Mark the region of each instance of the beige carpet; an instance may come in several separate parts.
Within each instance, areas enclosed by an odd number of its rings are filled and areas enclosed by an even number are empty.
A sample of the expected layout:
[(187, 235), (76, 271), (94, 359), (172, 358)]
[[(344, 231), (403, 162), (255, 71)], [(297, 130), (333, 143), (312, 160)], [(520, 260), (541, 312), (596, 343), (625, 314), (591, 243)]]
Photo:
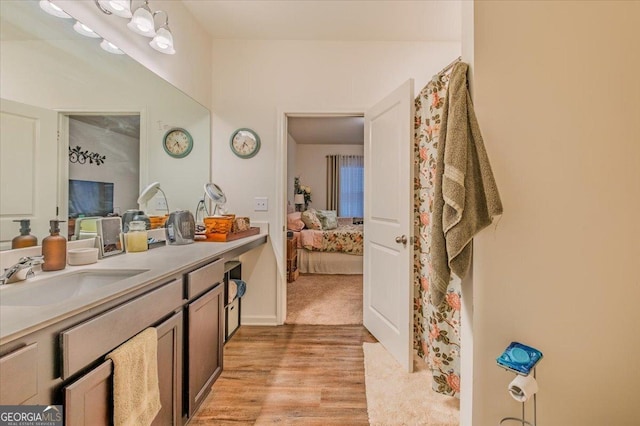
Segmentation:
[(337, 325), (362, 324), (362, 305), (363, 292), (362, 275), (341, 275), (305, 274), (299, 276), (297, 280), (287, 284), (287, 317), (285, 323), (290, 324), (325, 325)]
[(379, 425), (389, 426), (396, 425), (404, 425), (455, 426), (459, 425), (459, 399), (438, 394), (431, 389), (432, 378), (424, 362), (418, 359), (414, 362), (414, 373), (406, 373), (380, 343), (364, 343), (363, 347), (365, 358), (365, 377), (367, 404), (370, 424), (374, 426)]

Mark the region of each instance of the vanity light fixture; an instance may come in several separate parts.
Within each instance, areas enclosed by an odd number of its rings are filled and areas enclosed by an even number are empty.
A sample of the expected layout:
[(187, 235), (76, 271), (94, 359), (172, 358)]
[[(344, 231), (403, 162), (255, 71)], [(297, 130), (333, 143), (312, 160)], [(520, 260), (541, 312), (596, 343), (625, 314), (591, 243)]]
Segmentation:
[[(114, 15), (126, 18), (131, 18), (127, 26), (129, 29), (138, 34), (152, 39), (149, 45), (158, 52), (171, 55), (175, 54), (173, 35), (169, 27), (169, 18), (167, 12), (160, 10), (154, 12), (150, 9), (149, 0), (143, 0), (145, 3), (135, 8), (133, 6), (133, 0), (93, 0), (99, 10), (108, 15)], [(155, 22), (155, 16), (160, 13), (164, 13), (165, 17), (165, 21), (160, 27), (156, 29)]]
[(131, 5), (131, 0), (94, 0), (98, 7), (106, 14), (113, 14), (120, 17), (127, 18), (132, 18)]
[(101, 37), (97, 34), (90, 28), (84, 24), (79, 21), (75, 21), (77, 22), (73, 25), (73, 29), (78, 33), (84, 36), (92, 38), (99, 38)]
[(58, 6), (54, 4), (49, 0), (40, 0), (39, 5), (43, 10), (49, 14), (57, 17), (67, 19), (72, 18)]
[(156, 35), (154, 19), (154, 15), (151, 11), (148, 4), (148, 0), (145, 0), (145, 3), (134, 11), (131, 20), (127, 25), (127, 27), (138, 34), (148, 37), (153, 37)]
[(161, 27), (157, 29), (156, 34), (152, 41), (149, 43), (152, 48), (162, 53), (169, 54), (175, 54), (175, 52), (172, 33), (169, 28), (168, 15), (165, 11), (160, 10), (153, 13), (154, 18), (157, 13), (165, 13), (166, 19), (164, 23)]
[(100, 47), (104, 50), (110, 53), (122, 55), (124, 52), (120, 50), (117, 46), (105, 39), (104, 38), (100, 44)]

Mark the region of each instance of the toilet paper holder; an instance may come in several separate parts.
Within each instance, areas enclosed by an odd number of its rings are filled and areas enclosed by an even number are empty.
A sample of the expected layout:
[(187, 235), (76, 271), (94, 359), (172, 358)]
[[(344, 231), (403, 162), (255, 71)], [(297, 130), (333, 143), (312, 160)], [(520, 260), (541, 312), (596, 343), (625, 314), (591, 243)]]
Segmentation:
[[(523, 426), (527, 425), (530, 426), (537, 426), (537, 392), (535, 392), (532, 397), (533, 401), (533, 422), (526, 420), (525, 408), (526, 406), (526, 401), (521, 401), (522, 411), (522, 418), (514, 417), (505, 417), (500, 420), (499, 425), (507, 424), (505, 423), (510, 422), (519, 422)], [(532, 371), (533, 379), (536, 380), (536, 367), (534, 367)], [(506, 367), (505, 370), (510, 371)]]

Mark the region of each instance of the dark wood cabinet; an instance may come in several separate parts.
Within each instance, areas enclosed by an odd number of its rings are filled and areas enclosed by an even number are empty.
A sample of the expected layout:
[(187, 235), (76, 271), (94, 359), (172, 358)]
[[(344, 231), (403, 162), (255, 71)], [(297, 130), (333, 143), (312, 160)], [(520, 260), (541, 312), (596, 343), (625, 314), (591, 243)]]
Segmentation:
[[(49, 319), (30, 331), (26, 326), (19, 329), (20, 335), (3, 334), (3, 342), (0, 346), (0, 405), (64, 405), (65, 425), (110, 425), (113, 418), (113, 361), (104, 359), (106, 355), (148, 327), (156, 327), (158, 334), (157, 349), (160, 393), (162, 408), (154, 421), (153, 425), (181, 425), (193, 415), (222, 371), (225, 324), (225, 260), (235, 258), (267, 242), (266, 235), (244, 244), (235, 243), (231, 249), (214, 249), (207, 254), (197, 250), (188, 262), (173, 260), (163, 273), (149, 269), (150, 275), (131, 282), (104, 298), (98, 297), (94, 303), (84, 303), (84, 295), (62, 317), (43, 315)], [(229, 305), (229, 336), (239, 323), (240, 299)], [(102, 266), (107, 269), (123, 267), (107, 258)], [(141, 261), (141, 265), (155, 265), (155, 261), (148, 263)], [(153, 251), (144, 255), (154, 257)]]
[(151, 425), (161, 426), (182, 424), (182, 387), (183, 378), (182, 374), (183, 362), (183, 312), (178, 312), (157, 327), (158, 341), (157, 351), (160, 395), (162, 408)]
[(188, 335), (187, 352), (187, 374), (188, 380), (187, 413), (190, 418), (208, 394), (214, 382), (222, 372), (223, 364), (223, 323), (224, 319), (223, 286), (221, 283), (188, 305), (187, 310)]
[(1, 357), (0, 358), (0, 405), (15, 405), (24, 404), (31, 398), (37, 395), (38, 391), (37, 387), (38, 379), (38, 343), (31, 343)]
[(106, 360), (100, 365), (84, 375), (79, 379), (64, 388), (64, 413), (66, 426), (90, 425), (94, 426), (110, 425), (112, 418), (112, 396), (113, 364), (111, 360)]
[[(65, 422), (66, 426), (83, 425), (99, 426), (112, 424), (113, 412), (112, 392), (113, 384), (113, 364), (112, 360), (106, 360), (97, 367), (91, 370), (69, 385), (64, 388)], [(154, 420), (153, 425), (181, 425), (182, 398), (182, 321), (183, 315), (180, 311), (169, 318), (156, 327), (158, 336), (158, 345), (157, 350), (160, 396), (162, 408)]]

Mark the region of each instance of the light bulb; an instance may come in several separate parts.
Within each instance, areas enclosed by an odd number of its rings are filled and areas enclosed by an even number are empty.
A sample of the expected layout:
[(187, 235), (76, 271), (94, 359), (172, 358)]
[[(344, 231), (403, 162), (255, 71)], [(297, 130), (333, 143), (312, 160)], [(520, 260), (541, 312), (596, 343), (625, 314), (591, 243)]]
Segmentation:
[(130, 8), (130, 4), (129, 0), (98, 0), (98, 3), (106, 10), (112, 13), (117, 16), (125, 18), (131, 18), (132, 14)]
[(90, 37), (93, 38), (99, 38), (101, 37), (97, 34), (90, 28), (84, 24), (77, 20), (73, 27), (75, 31), (84, 36)]
[(120, 2), (111, 0), (109, 3), (114, 10), (121, 11), (125, 10), (125, 8)]
[(44, 11), (53, 16), (66, 19), (72, 18), (58, 6), (52, 3), (48, 0), (40, 0), (39, 5)]
[(116, 45), (112, 43), (105, 39), (104, 38), (100, 44), (100, 47), (104, 50), (110, 53), (117, 54), (124, 54)]

